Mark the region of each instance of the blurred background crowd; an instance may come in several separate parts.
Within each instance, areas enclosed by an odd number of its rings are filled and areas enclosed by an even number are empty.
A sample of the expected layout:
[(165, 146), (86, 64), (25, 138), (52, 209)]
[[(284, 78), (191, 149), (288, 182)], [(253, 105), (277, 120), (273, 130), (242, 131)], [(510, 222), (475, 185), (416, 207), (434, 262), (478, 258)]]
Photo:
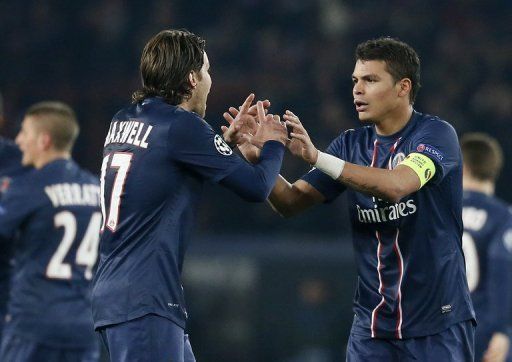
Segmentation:
[[(131, 94), (140, 84), (138, 66), (141, 50), (151, 36), (164, 28), (185, 28), (206, 39), (213, 80), (206, 117), (216, 130), (223, 124), (222, 113), (230, 106), (237, 106), (251, 92), (272, 102), (271, 112), (281, 114), (289, 108), (299, 115), (317, 146), (322, 149), (343, 130), (359, 126), (350, 93), (354, 49), (359, 42), (384, 35), (397, 37), (413, 46), (422, 60), (422, 86), (415, 107), (418, 111), (437, 115), (451, 123), (460, 135), (467, 131), (484, 131), (497, 138), (504, 148), (506, 163), (497, 191), (498, 196), (512, 202), (512, 188), (507, 187), (512, 176), (512, 2), (508, 0), (403, 1), (309, 0), (227, 0), (223, 1), (147, 0), (143, 1), (95, 0), (83, 2), (52, 0), (2, 0), (0, 4), (0, 90), (4, 96), (6, 120), (1, 134), (14, 137), (25, 108), (39, 100), (58, 99), (67, 102), (77, 111), (82, 130), (74, 154), (76, 160), (94, 173), (99, 173), (104, 138), (112, 115), (131, 101)], [(342, 360), (335, 358), (339, 338), (348, 332), (346, 323), (330, 332), (316, 326), (341, 319), (350, 324), (350, 302), (355, 271), (351, 267), (350, 247), (345, 248), (349, 233), (343, 199), (292, 220), (284, 220), (273, 213), (267, 205), (248, 205), (218, 187), (209, 187), (201, 210), (199, 228), (186, 275), (189, 283), (192, 314), (204, 319), (191, 319), (192, 338), (198, 360), (247, 361), (271, 360), (306, 361), (309, 355), (317, 356), (310, 361)], [(282, 173), (293, 181), (308, 170), (307, 165), (287, 155)], [(294, 323), (305, 324), (311, 322), (307, 334), (278, 336), (279, 325), (288, 325), (287, 331), (295, 331)], [(195, 295), (216, 283), (211, 280), (216, 274), (219, 285), (231, 285), (234, 295), (217, 288), (215, 296)], [(293, 307), (283, 314), (279, 306), (282, 290), (275, 285), (277, 277), (281, 280)], [(309, 348), (300, 357), (301, 341), (317, 340), (328, 351)], [(307, 244), (314, 241), (337, 246), (311, 250)], [(289, 350), (271, 346), (274, 341), (290, 341)], [(204, 317), (213, 323), (214, 337), (208, 335)], [(231, 343), (232, 349), (215, 352), (220, 342)], [(227, 325), (231, 331), (223, 341), (219, 328)], [(260, 244), (264, 250), (239, 247), (244, 241), (247, 245)], [(278, 248), (285, 240), (293, 240), (296, 246)], [(210, 314), (223, 309), (216, 317), (229, 316), (217, 322)], [(205, 280), (198, 271), (213, 272), (219, 269)], [(223, 278), (233, 272), (240, 279)], [(311, 260), (311, 268), (305, 268), (304, 260)], [(280, 313), (285, 320), (272, 321)], [(209, 243), (209, 255), (202, 246)], [(341, 253), (339, 260), (331, 255)]]

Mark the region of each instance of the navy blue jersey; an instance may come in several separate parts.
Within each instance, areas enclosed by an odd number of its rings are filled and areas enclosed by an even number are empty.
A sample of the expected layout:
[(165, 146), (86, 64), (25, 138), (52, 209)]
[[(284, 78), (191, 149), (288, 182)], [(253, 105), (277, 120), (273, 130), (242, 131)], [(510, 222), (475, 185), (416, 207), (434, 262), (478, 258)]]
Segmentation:
[(512, 275), (512, 216), (507, 205), (499, 199), (479, 192), (465, 191), (463, 199), (463, 220), (464, 224), (463, 247), (465, 256), (468, 282), (476, 314), (479, 321), (479, 330), (485, 330), (491, 333), (498, 332), (507, 333), (507, 328), (510, 322)]
[(5, 244), (17, 233), (5, 333), (21, 336), (34, 341), (58, 347), (83, 347), (96, 345), (91, 316), (89, 286), (93, 268), (97, 258), (97, 248), (101, 223), (101, 214), (99, 210), (99, 187), (96, 177), (81, 169), (71, 160), (60, 159), (51, 162), (38, 170), (31, 170), (15, 179), (0, 202), (0, 237)]
[[(0, 137), (0, 197), (7, 190), (11, 183), (13, 177), (20, 175), (28, 169), (21, 165), (21, 153), (19, 149), (13, 141)], [(0, 325), (3, 323), (9, 288), (10, 262), (12, 251), (9, 245), (4, 245), (0, 250)]]
[(20, 174), (26, 170), (21, 164), (21, 153), (19, 149), (13, 141), (0, 137), (0, 196), (7, 189), (10, 184), (12, 178)]
[[(397, 135), (377, 136), (374, 125), (344, 132), (330, 144), (326, 152), (352, 163), (365, 166), (392, 169), (411, 153), (420, 153), (430, 158), (436, 166), (436, 172), (433, 178), (418, 191), (405, 197), (395, 204), (348, 189), (348, 196), (358, 274), (354, 306), (356, 316), (354, 325), (359, 333), (378, 338), (401, 338), (417, 337), (435, 334), (458, 322), (475, 318), (467, 286), (461, 241), (462, 233), (462, 168), (460, 148), (455, 131), (449, 124), (438, 118), (415, 112), (408, 123)], [(330, 201), (345, 190), (345, 186), (314, 168), (302, 178), (318, 190)]]
[[(142, 102), (132, 105), (117, 113), (112, 120), (105, 144), (101, 183), (104, 226), (100, 242), (100, 262), (93, 283), (93, 315), (96, 328), (128, 321), (152, 313), (169, 319), (184, 328), (187, 314), (181, 281), (181, 274), (185, 251), (190, 237), (204, 182), (208, 181), (221, 183), (230, 176), (252, 167), (232, 152), (231, 148), (212, 129), (207, 122), (194, 113), (166, 103), (161, 98), (148, 98)], [(284, 148), (280, 143), (280, 156), (276, 165), (280, 166)], [(274, 182), (280, 168), (275, 168), (272, 175)], [(246, 184), (252, 181), (245, 179)], [(268, 187), (269, 193), (273, 184)]]

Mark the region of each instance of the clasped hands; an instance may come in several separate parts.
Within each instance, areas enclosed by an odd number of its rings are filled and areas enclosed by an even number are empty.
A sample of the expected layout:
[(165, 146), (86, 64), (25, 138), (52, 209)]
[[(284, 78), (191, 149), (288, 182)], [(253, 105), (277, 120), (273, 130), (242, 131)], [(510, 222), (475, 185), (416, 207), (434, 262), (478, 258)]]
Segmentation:
[[(288, 109), (283, 116), (284, 122), (282, 122), (279, 116), (268, 113), (270, 105), (270, 101), (266, 100), (262, 101), (257, 101), (256, 105), (252, 105), (255, 98), (255, 94), (250, 94), (239, 108), (231, 107), (223, 115), (229, 126), (221, 126), (223, 133), (223, 137), (230, 145), (237, 145), (243, 156), (250, 162), (257, 162), (260, 150), (265, 142), (272, 140), (280, 142), (288, 148), (292, 154), (301, 158), (310, 164), (314, 164), (318, 156), (318, 151), (312, 142), (307, 132), (297, 116)], [(288, 126), (291, 130), (289, 139), (286, 126)]]

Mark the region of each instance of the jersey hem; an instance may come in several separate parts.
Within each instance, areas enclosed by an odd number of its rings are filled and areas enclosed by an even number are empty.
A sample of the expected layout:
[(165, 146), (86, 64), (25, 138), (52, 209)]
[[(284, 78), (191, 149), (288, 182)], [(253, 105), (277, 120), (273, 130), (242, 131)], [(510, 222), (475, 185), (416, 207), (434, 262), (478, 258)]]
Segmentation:
[(370, 338), (379, 339), (388, 339), (399, 340), (424, 337), (432, 335), (438, 334), (456, 324), (467, 321), (472, 321), (476, 326), (476, 319), (473, 315), (470, 314), (466, 315), (461, 315), (460, 317), (452, 319), (448, 322), (442, 324), (436, 327), (428, 329), (424, 328), (412, 329), (402, 329), (402, 339), (396, 338), (396, 332), (395, 330), (387, 332), (377, 331), (375, 337), (372, 337), (371, 331), (369, 327), (367, 328), (356, 323), (356, 316), (354, 319), (350, 333), (353, 334)]
[(99, 344), (94, 338), (90, 343), (86, 344), (76, 343), (61, 343), (49, 341), (48, 338), (39, 338), (29, 333), (25, 333), (21, 331), (17, 330), (4, 329), (2, 333), (5, 336), (17, 336), (44, 346), (47, 346), (52, 348), (75, 349), (90, 349), (97, 348), (99, 351)]
[(144, 310), (137, 312), (129, 314), (128, 316), (108, 319), (102, 319), (95, 321), (94, 326), (94, 330), (97, 331), (102, 328), (130, 321), (150, 314), (154, 314), (159, 316), (170, 320), (184, 330), (186, 326), (186, 322), (182, 319), (178, 317), (153, 310), (149, 310)]

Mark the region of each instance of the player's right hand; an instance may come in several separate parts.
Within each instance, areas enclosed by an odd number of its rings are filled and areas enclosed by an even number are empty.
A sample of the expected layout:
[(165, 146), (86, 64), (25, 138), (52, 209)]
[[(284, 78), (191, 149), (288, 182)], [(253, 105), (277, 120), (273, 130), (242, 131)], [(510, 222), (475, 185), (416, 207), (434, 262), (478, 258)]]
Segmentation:
[(286, 145), (288, 139), (285, 125), (280, 120), (279, 116), (270, 114), (266, 114), (262, 101), (257, 101), (257, 115), (258, 127), (255, 134), (246, 133), (242, 136), (246, 141), (259, 148), (263, 147), (264, 143), (270, 140), (274, 140), (280, 142), (284, 145)]
[(283, 117), (287, 126), (291, 128), (290, 139), (287, 144), (287, 146), (291, 153), (296, 156), (301, 158), (312, 165), (316, 163), (318, 156), (318, 151), (312, 142), (309, 135), (297, 116), (291, 111), (287, 110)]
[(221, 126), (221, 130), (223, 131), (223, 137), (226, 142), (232, 146), (235, 146), (241, 142), (242, 142), (242, 134), (252, 131), (257, 126), (253, 117), (247, 114), (250, 107), (255, 97), (255, 95), (251, 93), (246, 99), (240, 108), (240, 113), (239, 111), (234, 119), (229, 113), (225, 112), (223, 116), (229, 124), (229, 127), (225, 126)]
[[(255, 134), (259, 125), (257, 117), (257, 105), (251, 105), (254, 100), (255, 96), (251, 93), (244, 102), (238, 109), (234, 107), (229, 107), (228, 112), (224, 112), (223, 116), (230, 126), (221, 126), (223, 133), (223, 137), (230, 145), (240, 145), (246, 140), (241, 137), (244, 133), (253, 135)], [(270, 105), (270, 100), (264, 100), (262, 102), (265, 113), (266, 114)]]

